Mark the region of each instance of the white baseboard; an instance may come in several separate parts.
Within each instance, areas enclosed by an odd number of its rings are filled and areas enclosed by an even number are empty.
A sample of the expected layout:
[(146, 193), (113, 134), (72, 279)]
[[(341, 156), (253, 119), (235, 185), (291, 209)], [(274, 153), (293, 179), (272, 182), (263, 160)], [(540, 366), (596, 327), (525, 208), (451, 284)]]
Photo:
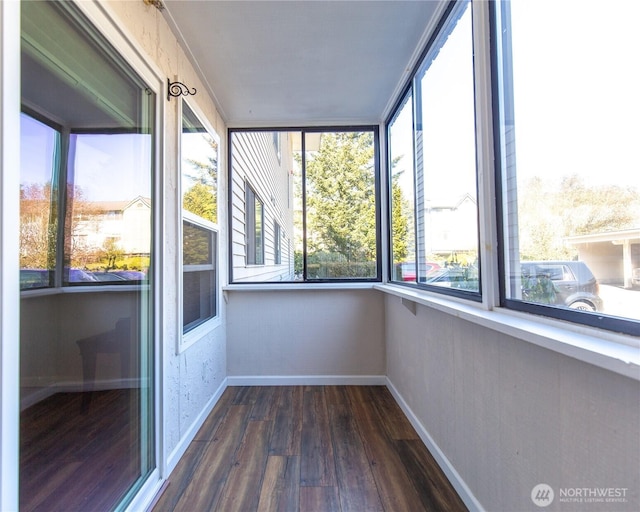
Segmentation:
[(198, 431), (204, 423), (225, 390), (228, 386), (228, 378), (225, 378), (190, 427), (182, 437), (177, 445), (167, 458), (166, 467), (166, 474), (164, 478), (168, 477), (176, 466), (193, 440)]
[(475, 497), (465, 482), (436, 443), (423, 425), (388, 378), (385, 377), (386, 385), (420, 437), (465, 504), (471, 511), (483, 512), (485, 510), (480, 503)]
[(332, 385), (387, 385), (387, 378), (383, 375), (295, 375), (293, 376), (228, 376), (227, 379), (228, 386), (277, 386)]

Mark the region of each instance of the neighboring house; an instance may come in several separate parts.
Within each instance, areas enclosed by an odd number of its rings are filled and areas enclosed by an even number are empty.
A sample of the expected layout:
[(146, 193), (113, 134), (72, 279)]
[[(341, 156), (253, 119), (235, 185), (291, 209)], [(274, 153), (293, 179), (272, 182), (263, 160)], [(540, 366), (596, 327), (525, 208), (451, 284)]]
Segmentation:
[[(104, 249), (106, 241), (112, 241), (126, 255), (149, 255), (149, 249), (151, 245), (151, 236), (148, 230), (143, 229), (144, 226), (149, 226), (151, 221), (151, 199), (138, 196), (130, 201), (100, 202), (87, 202), (86, 209), (91, 213), (83, 216), (75, 225), (74, 235), (85, 249), (90, 251)], [(139, 235), (144, 232), (146, 236)]]
[(462, 196), (456, 203), (448, 205), (429, 205), (425, 210), (425, 226), (430, 235), (425, 239), (431, 253), (447, 258), (453, 254), (468, 251), (477, 252), (477, 229), (476, 225), (477, 211), (477, 201), (468, 193)]

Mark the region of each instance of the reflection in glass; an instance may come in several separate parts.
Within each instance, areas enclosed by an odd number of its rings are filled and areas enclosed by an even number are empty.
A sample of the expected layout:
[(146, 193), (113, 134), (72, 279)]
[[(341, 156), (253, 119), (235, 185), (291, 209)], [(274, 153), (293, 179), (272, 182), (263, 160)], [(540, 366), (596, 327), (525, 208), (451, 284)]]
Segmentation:
[(254, 200), (255, 200), (253, 209), (254, 215), (253, 223), (254, 227), (253, 235), (254, 243), (253, 242), (254, 250), (254, 263), (261, 266), (264, 262), (264, 233), (263, 229), (264, 221), (264, 211), (263, 202), (254, 195)]
[[(20, 442), (20, 510), (111, 510), (130, 501), (155, 466), (153, 362), (153, 280), (149, 271), (153, 264), (153, 139), (155, 94), (71, 2), (22, 2), (21, 7), (22, 130), (21, 189), (21, 227), (20, 382), (21, 403)], [(69, 290), (70, 285), (83, 287), (84, 294)], [(36, 288), (48, 287), (46, 294)]]
[[(567, 3), (554, 4), (553, 15), (536, 3), (504, 2), (498, 5), (498, 55), (503, 81), (500, 85), (500, 126), (506, 298), (516, 307), (544, 305), (546, 314), (566, 316), (595, 325), (610, 326), (617, 321), (606, 316), (640, 321), (640, 174), (640, 154), (637, 149), (637, 131), (630, 128), (640, 116), (640, 79), (633, 65), (640, 42), (640, 36), (634, 22), (640, 10), (634, 3), (635, 15), (627, 9), (624, 16), (614, 9), (596, 10), (578, 9)], [(539, 37), (540, 26), (548, 33), (563, 33), (566, 37), (550, 40)]]
[(217, 241), (217, 232), (185, 220), (183, 224), (183, 331), (187, 332), (195, 327), (216, 316), (217, 311), (216, 300), (216, 293), (217, 279), (216, 275)]
[(390, 198), (392, 265), (391, 279), (395, 281), (416, 282), (415, 209), (414, 183), (413, 122), (412, 95), (408, 95), (404, 101), (397, 114), (389, 126), (389, 163), (391, 171), (391, 191)]
[(57, 184), (55, 180), (60, 148), (60, 132), (26, 114), (21, 113), (21, 159), (22, 163), (20, 193), (20, 287), (23, 290), (49, 287), (54, 285), (53, 279), (56, 265), (58, 194)]
[[(70, 265), (64, 269), (64, 283), (82, 283), (107, 282), (114, 284), (144, 279), (149, 269), (151, 244), (150, 224), (151, 220), (150, 175), (141, 171), (151, 167), (151, 138), (150, 134), (130, 133), (110, 134), (88, 133), (70, 134), (70, 154), (67, 189), (67, 211), (70, 215), (66, 241)], [(107, 280), (103, 275), (113, 275), (115, 279)]]
[(181, 164), (182, 178), (182, 197), (183, 209), (213, 223), (217, 223), (217, 186), (218, 164), (218, 144), (211, 136), (201, 122), (185, 102), (182, 102)]
[(183, 226), (183, 265), (199, 265), (212, 263), (212, 243), (210, 231), (186, 221)]
[(217, 216), (218, 144), (185, 101), (182, 101), (181, 156), (181, 179), (183, 227), (182, 256), (183, 277), (182, 286), (183, 334), (216, 316), (216, 270), (217, 234), (214, 230)]
[(470, 3), (466, 1), (459, 4), (426, 57), (416, 77), (418, 86), (416, 134), (416, 161), (418, 181), (416, 204), (418, 248), (418, 281), (431, 285), (475, 292), (479, 292), (478, 259), (478, 225), (473, 66), (473, 53)]

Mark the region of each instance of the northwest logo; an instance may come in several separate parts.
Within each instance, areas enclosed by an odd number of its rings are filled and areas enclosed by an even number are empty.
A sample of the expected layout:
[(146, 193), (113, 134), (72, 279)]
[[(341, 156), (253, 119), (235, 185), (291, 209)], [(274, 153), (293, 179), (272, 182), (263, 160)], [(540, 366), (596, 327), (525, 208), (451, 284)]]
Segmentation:
[(534, 504), (540, 507), (547, 507), (553, 502), (554, 498), (554, 492), (552, 488), (547, 484), (542, 483), (537, 485), (532, 489), (531, 494), (531, 498)]

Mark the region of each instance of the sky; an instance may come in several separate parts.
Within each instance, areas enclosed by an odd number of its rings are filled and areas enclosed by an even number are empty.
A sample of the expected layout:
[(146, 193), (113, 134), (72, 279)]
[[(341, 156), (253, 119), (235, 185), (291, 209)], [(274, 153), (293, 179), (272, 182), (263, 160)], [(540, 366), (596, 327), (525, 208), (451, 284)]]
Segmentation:
[[(91, 201), (128, 201), (138, 196), (151, 197), (151, 136), (146, 134), (130, 134), (102, 135), (83, 134), (72, 137), (76, 140), (74, 184), (84, 191), (84, 199)], [(21, 118), (21, 184), (43, 184), (51, 181), (56, 143), (56, 131), (22, 113)]]
[(640, 187), (640, 32), (637, 26), (640, 15), (640, 2), (624, 0), (610, 3), (590, 0), (559, 0), (552, 2), (516, 0), (511, 3), (517, 164), (519, 175), (537, 175), (554, 181), (573, 173), (580, 174), (588, 184), (623, 184)]
[[(550, 1), (512, 0), (511, 5), (516, 137), (517, 172), (522, 181), (534, 176), (558, 183), (565, 176), (578, 173), (588, 185), (615, 185), (640, 187), (640, 30), (635, 26), (640, 18), (640, 0), (622, 0), (611, 4), (589, 0), (558, 0)], [(420, 84), (424, 92), (423, 115), (426, 120), (424, 136), (430, 140), (427, 184), (428, 192), (440, 205), (468, 191), (475, 193), (475, 157), (470, 131), (473, 127), (472, 100), (473, 85), (469, 75), (470, 31), (467, 10)], [(391, 132), (395, 155), (408, 155), (398, 163), (397, 170), (411, 168), (411, 124), (399, 117)], [(406, 190), (410, 190), (410, 172), (405, 172), (401, 180)]]

